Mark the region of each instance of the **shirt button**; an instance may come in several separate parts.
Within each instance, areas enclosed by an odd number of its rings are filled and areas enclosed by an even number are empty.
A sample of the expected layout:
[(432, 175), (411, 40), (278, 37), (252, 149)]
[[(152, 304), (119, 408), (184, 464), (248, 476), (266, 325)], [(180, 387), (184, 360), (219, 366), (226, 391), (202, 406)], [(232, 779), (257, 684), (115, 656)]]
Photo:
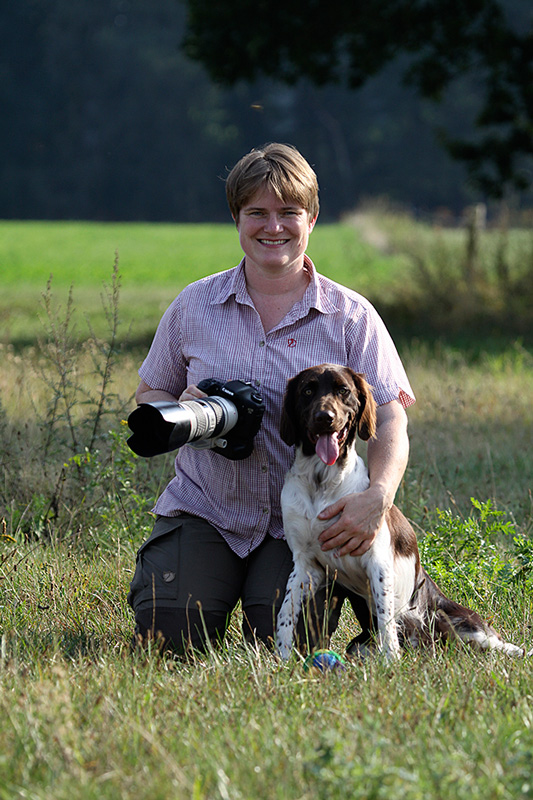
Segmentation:
[(262, 465), (261, 467), (261, 471), (264, 473), (266, 473), (268, 470), (268, 466), (266, 465)]
[(263, 507), (262, 512), (264, 514), (268, 513), (269, 512), (269, 508), (267, 507)]
[(258, 387), (262, 384), (261, 383), (260, 380), (255, 379), (257, 380), (254, 381), (254, 385)]
[(266, 346), (264, 345), (266, 344), (265, 341), (260, 341), (259, 344), (260, 347)]

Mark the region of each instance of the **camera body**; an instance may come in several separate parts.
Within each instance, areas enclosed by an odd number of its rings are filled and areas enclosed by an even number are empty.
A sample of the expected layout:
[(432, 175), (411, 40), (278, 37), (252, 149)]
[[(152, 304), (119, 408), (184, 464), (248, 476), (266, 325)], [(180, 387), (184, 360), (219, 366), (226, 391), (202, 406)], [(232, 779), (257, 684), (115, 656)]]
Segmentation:
[(216, 452), (232, 460), (240, 460), (249, 456), (253, 449), (253, 441), (260, 427), (265, 408), (262, 396), (250, 383), (239, 380), (225, 382), (212, 378), (200, 381), (197, 387), (208, 395), (226, 399), (235, 406), (237, 413), (237, 420), (235, 426), (225, 435), (224, 444), (213, 447)]
[(253, 441), (260, 427), (265, 408), (262, 397), (250, 383), (238, 380), (224, 382), (213, 378), (200, 381), (198, 386), (208, 397), (192, 401), (159, 401), (139, 405), (129, 416), (128, 423), (133, 434), (128, 440), (128, 445), (136, 454), (147, 457), (171, 451), (187, 444), (198, 449), (209, 449), (231, 460), (242, 460), (253, 452)]

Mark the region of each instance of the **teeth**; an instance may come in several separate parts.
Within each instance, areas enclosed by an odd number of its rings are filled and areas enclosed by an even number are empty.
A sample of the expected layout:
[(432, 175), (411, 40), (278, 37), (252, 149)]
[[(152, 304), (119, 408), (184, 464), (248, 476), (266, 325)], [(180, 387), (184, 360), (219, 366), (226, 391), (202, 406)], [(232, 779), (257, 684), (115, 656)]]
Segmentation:
[(279, 245), (284, 244), (288, 242), (288, 240), (269, 240), (263, 239), (258, 241), (263, 244), (268, 245)]

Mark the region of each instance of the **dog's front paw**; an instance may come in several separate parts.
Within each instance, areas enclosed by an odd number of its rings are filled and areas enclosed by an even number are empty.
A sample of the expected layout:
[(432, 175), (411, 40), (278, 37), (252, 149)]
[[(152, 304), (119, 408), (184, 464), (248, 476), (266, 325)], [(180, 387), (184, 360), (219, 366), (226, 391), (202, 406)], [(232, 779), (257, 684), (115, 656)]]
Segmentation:
[(280, 657), (284, 660), (288, 660), (292, 651), (293, 639), (293, 626), (280, 614), (277, 624), (276, 641), (277, 650)]
[(276, 637), (276, 645), (279, 656), (285, 661), (289, 659), (292, 649), (293, 642), (292, 629), (290, 630), (278, 625)]
[(282, 660), (287, 661), (291, 655), (292, 649), (292, 642), (288, 644), (287, 642), (281, 642), (278, 638), (277, 644), (278, 654)]
[(390, 664), (397, 662), (401, 659), (401, 651), (399, 645), (392, 645), (394, 646), (389, 646), (383, 649), (383, 655), (386, 662)]

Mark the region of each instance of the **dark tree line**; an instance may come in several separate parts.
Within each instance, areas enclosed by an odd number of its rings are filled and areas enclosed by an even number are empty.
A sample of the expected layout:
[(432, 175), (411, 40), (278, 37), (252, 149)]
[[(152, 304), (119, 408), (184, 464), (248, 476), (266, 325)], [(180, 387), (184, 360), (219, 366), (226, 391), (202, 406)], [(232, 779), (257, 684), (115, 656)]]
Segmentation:
[(304, 76), (318, 86), (341, 83), (357, 90), (389, 63), (397, 63), (406, 84), (413, 86), (422, 97), (438, 100), (455, 80), (469, 75), (477, 92), (471, 108), (476, 137), (444, 133), (444, 142), (452, 156), (464, 162), (481, 190), (500, 197), (508, 185), (522, 190), (529, 185), (532, 176), (525, 171), (533, 155), (533, 33), (531, 4), (518, 0), (367, 0), (358, 4), (352, 0), (309, 0), (303, 12), (300, 0), (289, 0), (273, 5), (267, 0), (255, 0), (253, 15), (248, 0), (233, 0), (214, 4), (209, 0), (187, 0), (189, 8), (188, 53), (204, 63), (213, 77), (229, 84), (266, 75), (291, 83)]
[[(418, 85), (402, 86), (398, 76), (417, 67), (410, 54), (397, 53), (389, 62), (377, 48), (365, 78), (330, 86), (327, 59), (337, 58), (335, 69), (346, 68), (346, 51), (329, 39), (321, 0), (312, 0), (291, 15), (292, 5), (222, 0), (207, 4), (190, 0), (189, 9), (179, 0), (18, 0), (0, 9), (0, 110), (0, 218), (78, 218), (112, 220), (228, 220), (222, 182), (227, 169), (250, 147), (274, 139), (296, 143), (317, 169), (321, 183), (323, 215), (332, 218), (354, 207), (362, 197), (380, 195), (421, 208), (447, 206), (457, 211), (480, 194), (467, 182), (465, 169), (448, 157), (436, 140), (434, 131), (446, 128), (448, 137), (458, 139), (473, 130), (472, 110), (479, 106), (479, 86), (471, 76), (457, 81), (441, 106), (422, 101)], [(183, 49), (188, 9), (190, 13), (189, 46), (203, 59), (199, 41), (220, 65), (207, 64), (217, 78), (210, 77), (204, 66), (190, 59)], [(266, 34), (282, 31), (285, 49), (279, 58), (280, 71), (265, 61)], [(312, 61), (322, 78), (317, 82), (315, 72), (284, 74), (290, 53)], [(325, 38), (322, 47), (313, 49), (308, 19)], [(380, 31), (376, 30), (359, 39), (371, 51)], [(234, 70), (242, 62), (243, 74), (220, 74), (221, 63)], [(214, 27), (200, 21), (205, 10)], [(527, 139), (527, 115), (524, 110), (524, 135)], [(347, 3), (353, 10), (364, 4)], [(349, 84), (361, 85), (355, 93)]]

